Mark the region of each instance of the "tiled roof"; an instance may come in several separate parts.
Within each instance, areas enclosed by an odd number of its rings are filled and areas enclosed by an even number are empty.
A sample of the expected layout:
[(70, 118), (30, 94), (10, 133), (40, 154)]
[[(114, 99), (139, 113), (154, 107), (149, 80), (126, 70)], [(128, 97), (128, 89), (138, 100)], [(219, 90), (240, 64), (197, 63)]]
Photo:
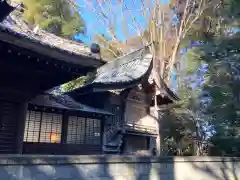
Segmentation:
[(82, 104), (73, 100), (70, 96), (66, 95), (56, 95), (47, 94), (43, 95), (39, 95), (35, 98), (30, 101), (29, 104), (47, 107), (54, 108), (62, 109), (66, 110), (73, 111), (87, 112), (100, 114), (105, 115), (113, 115), (113, 114), (104, 110), (99, 109)]
[[(80, 88), (80, 89), (84, 89), (90, 86), (91, 87), (99, 86), (100, 84), (101, 88), (103, 88), (109, 85), (111, 90), (116, 89), (122, 89), (120, 88), (114, 88), (115, 85), (119, 85), (136, 84), (133, 82), (140, 81), (151, 69), (152, 55), (148, 53), (148, 47), (146, 47), (119, 58), (104, 65), (99, 68), (98, 68), (96, 76), (91, 82)], [(126, 88), (125, 86), (122, 88)]]
[(89, 57), (93, 59), (98, 59), (96, 60), (102, 61), (100, 57), (100, 54), (93, 53), (91, 52), (89, 47), (88, 47), (82, 43), (60, 37), (45, 31), (41, 29), (38, 29), (35, 33), (32, 27), (23, 20), (21, 13), (17, 11), (13, 11), (3, 22), (0, 22), (0, 32), (6, 32), (11, 35), (21, 37), (31, 41), (45, 46), (50, 48), (54, 48), (63, 52), (71, 54), (85, 57)]
[[(149, 52), (148, 46), (143, 48), (135, 51), (129, 54), (119, 58), (102, 66), (102, 67), (98, 68), (97, 73), (95, 77), (92, 81), (85, 85), (68, 93), (70, 94), (75, 92), (85, 94), (85, 93), (103, 91), (116, 90), (120, 90), (134, 87), (142, 83), (143, 78), (150, 78), (152, 70), (152, 56)], [(159, 83), (159, 87), (161, 88), (161, 93), (168, 96), (172, 100), (178, 100), (179, 98), (172, 91), (167, 85), (162, 78), (158, 79)]]

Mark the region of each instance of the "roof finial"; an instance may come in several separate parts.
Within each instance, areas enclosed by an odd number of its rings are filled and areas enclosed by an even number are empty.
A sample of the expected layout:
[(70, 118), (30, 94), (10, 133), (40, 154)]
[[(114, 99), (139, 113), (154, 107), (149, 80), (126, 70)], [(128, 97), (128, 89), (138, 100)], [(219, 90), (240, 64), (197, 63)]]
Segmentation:
[(98, 44), (94, 43), (91, 45), (91, 52), (94, 53), (100, 53), (100, 46)]

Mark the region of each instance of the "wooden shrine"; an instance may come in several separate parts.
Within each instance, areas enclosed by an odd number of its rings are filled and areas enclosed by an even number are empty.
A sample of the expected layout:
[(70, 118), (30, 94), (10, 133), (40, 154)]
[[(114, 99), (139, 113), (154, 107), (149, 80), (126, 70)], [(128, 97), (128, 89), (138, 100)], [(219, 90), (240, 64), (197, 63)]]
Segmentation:
[[(29, 107), (28, 103), (30, 100), (52, 88), (60, 85), (76, 78), (80, 76), (85, 75), (89, 72), (104, 64), (97, 54), (93, 53), (82, 44), (74, 41), (67, 40), (41, 30), (35, 31), (25, 22), (21, 18), (18, 12), (13, 11), (10, 15), (0, 22), (0, 82), (1, 86), (0, 91), (0, 153), (12, 154), (30, 151), (31, 147), (25, 148), (27, 147), (23, 145), (25, 120), (29, 121), (33, 116), (39, 117), (39, 113), (37, 113), (31, 109), (27, 110)], [(60, 122), (60, 116), (55, 114), (52, 118), (55, 122)], [(40, 117), (45, 117), (49, 118), (49, 115), (40, 113)]]

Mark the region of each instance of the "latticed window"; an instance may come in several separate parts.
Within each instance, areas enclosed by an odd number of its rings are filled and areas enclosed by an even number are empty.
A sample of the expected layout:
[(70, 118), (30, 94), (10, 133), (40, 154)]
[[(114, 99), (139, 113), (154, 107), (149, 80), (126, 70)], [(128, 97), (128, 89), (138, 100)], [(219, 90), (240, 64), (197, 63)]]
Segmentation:
[(84, 144), (85, 140), (85, 118), (78, 117), (74, 116), (70, 116), (68, 120), (68, 124), (67, 137), (67, 143), (70, 144)]
[(86, 119), (86, 144), (93, 144), (97, 145), (100, 144), (101, 140), (100, 142), (100, 120), (94, 119)]
[(98, 145), (101, 143), (100, 130), (101, 125), (100, 120), (95, 119), (83, 118), (78, 117), (74, 116), (70, 116), (68, 122), (67, 141), (68, 144), (93, 144)]
[(34, 111), (29, 111), (28, 110), (25, 124), (24, 141), (27, 142), (32, 142), (51, 143), (60, 143), (61, 139), (62, 119), (62, 115), (60, 114), (49, 113)]

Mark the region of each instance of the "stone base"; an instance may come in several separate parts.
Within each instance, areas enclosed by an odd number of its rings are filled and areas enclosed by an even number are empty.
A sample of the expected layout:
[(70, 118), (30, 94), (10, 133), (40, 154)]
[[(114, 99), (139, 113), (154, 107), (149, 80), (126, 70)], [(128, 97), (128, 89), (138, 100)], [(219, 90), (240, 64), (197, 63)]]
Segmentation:
[(189, 180), (215, 180), (219, 179), (236, 180), (240, 178), (240, 158), (202, 157), (167, 157), (163, 158), (157, 157), (129, 156), (43, 156), (8, 155), (4, 156), (0, 156), (0, 179), (3, 180)]

